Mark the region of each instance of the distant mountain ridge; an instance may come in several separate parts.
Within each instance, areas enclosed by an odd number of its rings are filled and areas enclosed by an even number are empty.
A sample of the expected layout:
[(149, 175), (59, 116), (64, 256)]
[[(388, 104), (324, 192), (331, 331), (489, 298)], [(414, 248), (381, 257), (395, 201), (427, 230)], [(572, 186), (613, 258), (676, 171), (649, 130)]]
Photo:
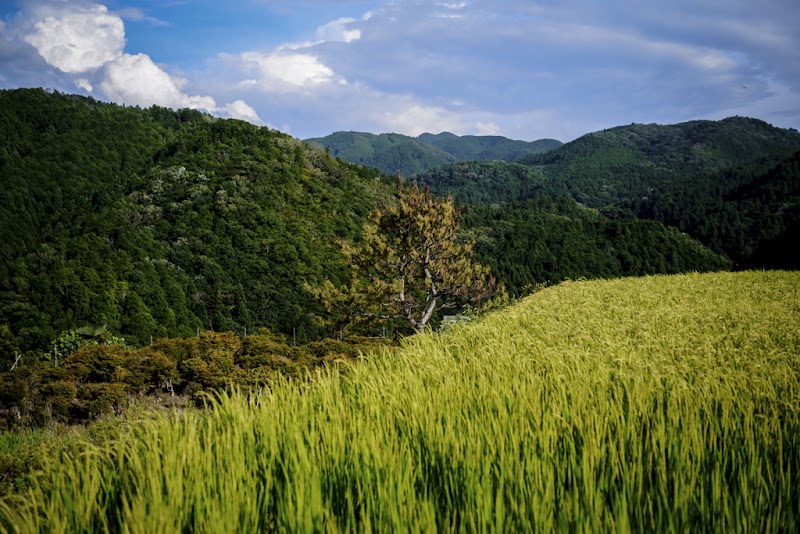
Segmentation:
[(417, 138), (442, 150), (454, 156), (460, 161), (474, 160), (479, 161), (514, 161), (525, 156), (547, 152), (563, 145), (561, 141), (553, 139), (541, 139), (531, 142), (515, 140), (500, 136), (476, 136), (470, 135), (458, 136), (449, 132), (443, 132), (439, 134), (423, 133)]
[(445, 163), (456, 162), (457, 158), (441, 149), (412, 137), (395, 133), (374, 134), (362, 132), (336, 132), (325, 137), (306, 139), (306, 142), (328, 149), (332, 155), (344, 161), (378, 169), (384, 174), (393, 175), (400, 171), (406, 177)]
[(500, 162), (461, 162), (442, 166), (417, 176), (418, 181), (429, 185), (436, 195), (451, 193), (462, 203), (494, 203), (513, 202), (543, 196), (553, 199), (568, 197), (585, 206), (597, 209), (613, 217), (634, 217), (658, 221), (693, 236), (716, 252), (725, 254), (739, 267), (800, 268), (800, 253), (792, 251), (798, 247), (783, 245), (800, 241), (800, 132), (775, 127), (761, 120), (744, 117), (731, 117), (720, 121), (701, 120), (669, 125), (633, 124), (587, 134), (552, 151), (524, 157), (512, 164)]
[(305, 139), (305, 141), (328, 149), (333, 156), (348, 162), (376, 168), (385, 174), (393, 175), (399, 172), (405, 176), (411, 176), (448, 163), (471, 160), (480, 161), (513, 161), (520, 158), (542, 153), (561, 146), (562, 142), (552, 139), (545, 139), (529, 142), (509, 139), (501, 136), (458, 136), (449, 132), (443, 132), (439, 134), (424, 133), (417, 137), (413, 137), (395, 133), (373, 134), (361, 132), (336, 132), (325, 137)]

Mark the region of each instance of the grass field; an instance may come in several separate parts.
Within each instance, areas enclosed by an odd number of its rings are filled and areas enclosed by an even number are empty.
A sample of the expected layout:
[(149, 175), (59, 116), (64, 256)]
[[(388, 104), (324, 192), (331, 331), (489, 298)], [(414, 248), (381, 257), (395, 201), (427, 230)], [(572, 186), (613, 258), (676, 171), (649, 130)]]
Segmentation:
[(304, 383), (284, 381), (258, 394), (233, 393), (210, 401), (210, 410), (139, 417), (117, 439), (102, 446), (87, 445), (82, 453), (45, 458), (45, 471), (31, 489), (0, 502), (0, 529), (19, 532), (112, 531), (136, 532), (373, 531), (585, 531), (800, 532), (800, 273), (744, 272), (565, 283), (540, 292), (504, 310), (440, 334), (414, 336), (396, 353), (372, 356), (345, 369), (328, 368)]

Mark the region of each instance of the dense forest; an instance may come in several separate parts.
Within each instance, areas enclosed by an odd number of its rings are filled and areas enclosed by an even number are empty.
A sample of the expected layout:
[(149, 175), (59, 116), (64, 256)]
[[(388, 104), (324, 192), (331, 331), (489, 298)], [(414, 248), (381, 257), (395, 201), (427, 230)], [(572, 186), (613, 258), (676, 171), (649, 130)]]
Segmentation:
[(195, 111), (125, 108), (85, 98), (36, 90), (0, 91), (0, 229), (3, 245), (0, 260), (0, 323), (8, 325), (20, 350), (48, 347), (60, 332), (88, 324), (104, 324), (136, 345), (155, 337), (191, 335), (198, 330), (237, 330), (266, 326), (283, 333), (296, 328), (302, 336), (319, 336), (312, 316), (318, 305), (301, 285), (344, 273), (333, 238), (352, 239), (358, 235), (365, 217), (385, 191), (376, 171), (343, 163), (284, 134), (236, 120), (217, 120)]
[(549, 152), (525, 157), (513, 163), (495, 162), (461, 162), (442, 166), (418, 175), (416, 179), (428, 184), (438, 194), (452, 193), (464, 204), (514, 202), (545, 197), (554, 202), (565, 196), (582, 205), (599, 210), (614, 220), (649, 219), (691, 235), (716, 252), (731, 259), (735, 267), (800, 268), (800, 255), (792, 244), (797, 242), (800, 219), (800, 135), (796, 131), (777, 128), (756, 119), (734, 117), (720, 121), (696, 121), (673, 125), (631, 125), (589, 134)]
[(480, 204), (468, 206), (464, 212), (464, 225), (468, 237), (476, 242), (476, 256), (496, 273), (512, 295), (523, 295), (539, 284), (560, 282), (567, 279), (592, 278), (607, 278), (729, 269), (731, 264), (729, 260), (713, 252), (685, 234), (656, 222), (637, 219), (612, 219), (595, 210), (582, 207), (569, 198), (561, 196), (556, 202), (541, 195), (536, 198), (499, 205)]
[[(339, 285), (350, 274), (336, 241), (359, 242), (368, 213), (392, 200), (394, 180), (372, 168), (344, 162), (323, 149), (270, 129), (234, 120), (220, 120), (195, 111), (115, 106), (84, 97), (26, 89), (0, 92), (0, 239), (0, 351), (10, 367), (17, 352), (35, 355), (54, 350), (82, 328), (97, 326), (108, 335), (124, 337), (129, 346), (141, 346), (162, 337), (186, 337), (201, 331), (254, 332), (261, 327), (304, 343), (340, 332), (320, 304), (305, 288), (327, 278)], [(463, 206), (462, 239), (475, 241), (475, 260), (488, 266), (514, 297), (526, 293), (534, 285), (572, 279), (727, 269), (731, 261), (708, 250), (690, 237), (654, 221), (615, 216), (577, 204), (568, 189), (547, 197), (536, 192), (553, 178), (537, 165), (484, 162), (475, 164), (456, 163), (454, 177), (474, 182), (471, 204)], [(741, 194), (758, 200), (780, 180), (764, 180)]]
[(349, 162), (376, 168), (388, 175), (393, 175), (399, 172), (405, 176), (412, 176), (450, 162), (463, 161), (511, 161), (527, 156), (541, 153), (563, 145), (559, 140), (545, 139), (530, 142), (513, 140), (499, 136), (457, 136), (448, 132), (437, 134), (424, 133), (417, 137), (412, 137), (395, 133), (377, 135), (359, 132), (336, 132), (325, 137), (307, 139), (306, 141), (328, 149), (332, 155)]

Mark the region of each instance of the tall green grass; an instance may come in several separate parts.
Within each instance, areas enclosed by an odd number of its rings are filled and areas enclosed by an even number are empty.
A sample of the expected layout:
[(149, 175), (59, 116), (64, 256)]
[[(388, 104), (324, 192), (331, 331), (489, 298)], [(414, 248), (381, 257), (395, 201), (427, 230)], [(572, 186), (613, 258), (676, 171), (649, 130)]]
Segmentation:
[(81, 454), (44, 458), (45, 468), (35, 487), (0, 504), (1, 529), (18, 532), (113, 531), (135, 532), (368, 531), (630, 531), (797, 532), (800, 522), (800, 273), (748, 272), (565, 283), (538, 293), (510, 308), (439, 335), (416, 335), (397, 354), (374, 355), (344, 371), (330, 367), (306, 383), (283, 381), (257, 394), (234, 393), (209, 400), (209, 410), (138, 419), (116, 440), (102, 447), (87, 445)]

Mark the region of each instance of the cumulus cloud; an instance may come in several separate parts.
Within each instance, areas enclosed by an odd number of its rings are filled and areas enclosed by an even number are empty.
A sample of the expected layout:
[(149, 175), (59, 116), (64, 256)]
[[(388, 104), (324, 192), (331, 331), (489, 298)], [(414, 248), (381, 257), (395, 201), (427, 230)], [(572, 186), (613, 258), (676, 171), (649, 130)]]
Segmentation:
[(153, 104), (168, 107), (176, 108), (187, 107), (197, 109), (213, 110), (217, 107), (213, 98), (205, 96), (189, 96), (181, 91), (169, 74), (153, 63), (150, 57), (144, 54), (125, 54), (107, 63), (104, 69), (104, 76), (99, 86), (103, 93), (113, 101), (133, 105), (148, 106)]
[[(182, 90), (185, 80), (172, 76), (145, 54), (130, 54), (124, 52), (126, 42), (123, 16), (133, 20), (144, 20), (156, 25), (163, 25), (161, 21), (148, 16), (139, 9), (129, 8), (114, 12), (109, 11), (106, 6), (85, 1), (54, 1), (24, 4), (26, 9), (18, 14), (11, 32), (5, 22), (0, 23), (0, 64), (20, 70), (20, 61), (6, 60), (3, 49), (9, 50), (10, 57), (22, 57), (26, 54), (24, 46), (29, 45), (47, 65), (66, 75), (74, 86), (90, 94), (99, 89), (99, 96), (118, 103), (143, 106), (158, 105), (166, 107), (199, 109), (225, 117), (237, 118), (260, 124), (261, 120), (256, 111), (243, 100), (239, 99), (220, 107), (212, 96), (192, 95)], [(63, 79), (56, 77), (57, 83), (51, 85), (63, 89)], [(16, 73), (18, 79), (25, 77)], [(30, 68), (31, 61), (26, 61)]]
[[(241, 82), (246, 86), (256, 86), (260, 89), (268, 91), (289, 92), (313, 88), (337, 81), (333, 70), (319, 60), (315, 55), (293, 51), (279, 50), (273, 53), (245, 52), (237, 58), (226, 58), (240, 65), (242, 71), (256, 77), (248, 77)], [(338, 79), (339, 83), (344, 83), (344, 79)]]
[(250, 122), (256, 124), (260, 124), (263, 122), (255, 110), (243, 100), (236, 100), (222, 107), (217, 110), (218, 113), (225, 117), (238, 119)]
[(82, 73), (96, 68), (121, 55), (125, 43), (124, 24), (118, 16), (111, 14), (105, 6), (99, 5), (64, 4), (46, 4), (36, 7), (32, 13), (30, 26), (23, 39), (35, 48), (48, 63), (66, 73)]
[(258, 124), (262, 122), (256, 111), (244, 101), (240, 99), (219, 107), (213, 97), (197, 95), (191, 96), (180, 90), (178, 81), (154, 63), (149, 56), (142, 54), (131, 55), (124, 54), (118, 58), (106, 64), (100, 88), (109, 99), (115, 102), (146, 107), (152, 105), (174, 108), (188, 108), (202, 110), (225, 117), (241, 119)]

